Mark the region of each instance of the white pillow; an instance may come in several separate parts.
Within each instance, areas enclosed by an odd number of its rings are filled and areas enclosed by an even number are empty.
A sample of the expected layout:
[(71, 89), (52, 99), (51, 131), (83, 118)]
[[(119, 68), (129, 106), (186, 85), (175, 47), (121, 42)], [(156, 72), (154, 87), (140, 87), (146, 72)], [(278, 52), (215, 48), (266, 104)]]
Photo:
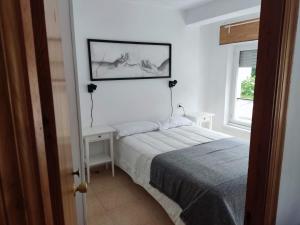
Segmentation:
[(159, 129), (159, 125), (157, 123), (149, 121), (138, 121), (134, 122), (131, 122), (120, 124), (113, 125), (112, 127), (116, 129), (117, 133), (117, 139), (127, 136), (135, 134), (149, 132), (154, 131)]
[(164, 130), (172, 128), (174, 128), (182, 126), (190, 126), (194, 123), (193, 122), (185, 117), (179, 116), (175, 116), (177, 117), (171, 117), (169, 118), (165, 121), (159, 122), (160, 128), (160, 130)]

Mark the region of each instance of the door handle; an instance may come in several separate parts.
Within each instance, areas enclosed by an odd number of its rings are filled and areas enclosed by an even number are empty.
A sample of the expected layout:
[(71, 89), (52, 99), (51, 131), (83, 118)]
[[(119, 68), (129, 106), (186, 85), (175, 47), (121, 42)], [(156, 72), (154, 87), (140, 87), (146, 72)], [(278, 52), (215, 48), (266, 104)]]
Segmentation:
[(87, 183), (85, 182), (80, 183), (77, 187), (74, 183), (73, 191), (75, 197), (76, 193), (76, 192), (83, 193), (87, 193), (88, 187)]

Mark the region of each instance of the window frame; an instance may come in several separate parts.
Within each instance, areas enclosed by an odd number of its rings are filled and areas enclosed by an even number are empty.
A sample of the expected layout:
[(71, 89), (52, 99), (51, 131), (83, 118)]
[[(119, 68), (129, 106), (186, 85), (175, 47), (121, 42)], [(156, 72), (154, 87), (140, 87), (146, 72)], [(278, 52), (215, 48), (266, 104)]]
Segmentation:
[(232, 69), (229, 84), (230, 82), (230, 88), (228, 112), (227, 125), (228, 125), (248, 130), (250, 130), (252, 122), (247, 122), (243, 120), (239, 120), (235, 118), (235, 111), (237, 91), (237, 86), (239, 66), (240, 54), (241, 51), (253, 50), (257, 50), (258, 48), (258, 41), (255, 41), (251, 42), (234, 44), (233, 46), (232, 57), (232, 61), (230, 62)]

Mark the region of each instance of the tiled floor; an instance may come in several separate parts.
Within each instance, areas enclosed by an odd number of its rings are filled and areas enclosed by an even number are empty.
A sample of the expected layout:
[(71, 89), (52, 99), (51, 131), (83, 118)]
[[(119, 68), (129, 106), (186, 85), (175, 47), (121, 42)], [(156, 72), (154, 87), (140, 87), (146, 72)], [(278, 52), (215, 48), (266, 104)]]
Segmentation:
[(112, 178), (110, 170), (103, 170), (97, 173), (95, 172), (91, 174), (91, 181), (87, 195), (87, 209), (88, 225), (173, 225), (168, 216), (159, 204), (145, 191), (139, 186), (133, 183), (130, 177), (125, 173), (119, 169), (116, 169), (116, 176)]

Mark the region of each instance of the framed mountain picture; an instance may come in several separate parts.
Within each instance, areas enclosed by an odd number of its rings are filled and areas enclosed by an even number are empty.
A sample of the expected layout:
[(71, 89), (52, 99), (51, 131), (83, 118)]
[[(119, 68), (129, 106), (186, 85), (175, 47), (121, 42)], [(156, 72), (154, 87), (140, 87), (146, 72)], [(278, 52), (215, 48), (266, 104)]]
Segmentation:
[(159, 43), (137, 42), (118, 41), (106, 40), (88, 39), (89, 66), (90, 72), (90, 77), (92, 81), (118, 80), (139, 79), (167, 78), (171, 78), (171, 57), (172, 45), (168, 43)]

